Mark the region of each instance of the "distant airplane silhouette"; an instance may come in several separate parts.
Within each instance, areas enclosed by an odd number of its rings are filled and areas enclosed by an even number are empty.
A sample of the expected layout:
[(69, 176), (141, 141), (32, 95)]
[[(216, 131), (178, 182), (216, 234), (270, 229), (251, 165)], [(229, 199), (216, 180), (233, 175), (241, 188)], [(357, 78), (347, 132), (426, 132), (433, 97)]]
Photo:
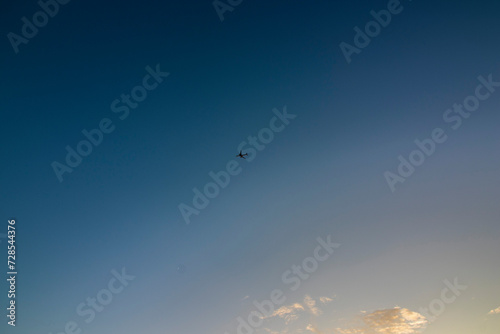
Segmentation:
[(247, 153), (243, 154), (242, 153), (241, 149), (240, 152), (237, 156), (236, 154), (236, 157), (241, 157), (239, 158), (247, 159), (244, 157), (249, 155)]

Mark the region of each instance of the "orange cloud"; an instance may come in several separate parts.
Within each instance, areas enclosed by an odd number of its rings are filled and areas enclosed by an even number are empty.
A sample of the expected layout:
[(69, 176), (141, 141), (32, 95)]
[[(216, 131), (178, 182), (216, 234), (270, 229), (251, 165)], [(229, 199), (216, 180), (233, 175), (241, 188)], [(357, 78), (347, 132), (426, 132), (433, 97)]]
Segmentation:
[(350, 328), (336, 328), (337, 332), (341, 334), (417, 334), (427, 326), (428, 322), (424, 316), (416, 312), (403, 308), (396, 307), (391, 309), (378, 310), (371, 313), (364, 313), (361, 317), (362, 325)]
[(488, 311), (488, 315), (500, 314), (500, 307), (499, 307), (495, 309), (494, 309), (489, 312)]

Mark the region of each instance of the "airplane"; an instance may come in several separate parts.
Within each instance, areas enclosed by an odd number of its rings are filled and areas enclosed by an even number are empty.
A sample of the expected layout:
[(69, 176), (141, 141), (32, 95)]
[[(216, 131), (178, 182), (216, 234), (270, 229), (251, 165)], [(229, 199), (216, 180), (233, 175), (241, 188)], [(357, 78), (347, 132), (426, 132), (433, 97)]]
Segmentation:
[(247, 153), (243, 154), (242, 153), (241, 149), (240, 152), (237, 156), (236, 154), (236, 157), (241, 157), (239, 158), (247, 159), (244, 157), (249, 155)]

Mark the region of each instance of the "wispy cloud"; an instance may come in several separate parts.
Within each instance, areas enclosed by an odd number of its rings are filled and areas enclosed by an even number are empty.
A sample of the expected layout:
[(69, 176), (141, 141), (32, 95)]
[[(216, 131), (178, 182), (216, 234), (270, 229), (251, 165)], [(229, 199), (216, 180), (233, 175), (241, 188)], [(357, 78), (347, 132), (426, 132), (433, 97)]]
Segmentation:
[(488, 312), (488, 315), (491, 315), (500, 314), (500, 307), (497, 308), (492, 310)]
[[(323, 312), (317, 305), (317, 301), (310, 296), (305, 294), (303, 302), (297, 302), (289, 305), (285, 305), (281, 307), (276, 310), (270, 315), (265, 317), (260, 318), (265, 319), (279, 318), (284, 319), (287, 325), (295, 320), (299, 319), (301, 313), (306, 311), (314, 316), (320, 316)], [(331, 302), (333, 299), (326, 297), (320, 297), (319, 300), (324, 304)]]
[(319, 298), (322, 303), (325, 304), (329, 303), (333, 301), (333, 299), (328, 297), (321, 297)]
[[(346, 319), (347, 318), (337, 319), (336, 325), (332, 328), (323, 328), (315, 321), (325, 317), (327, 308), (326, 304), (333, 302), (335, 296), (329, 297), (325, 296), (314, 298), (309, 295), (305, 295), (302, 300), (291, 304), (282, 306), (276, 310), (270, 315), (261, 318), (271, 322), (267, 324), (273, 327), (266, 326), (262, 331), (262, 334), (373, 334), (419, 334), (428, 326), (429, 320), (422, 314), (397, 306), (387, 309), (383, 309), (372, 311), (362, 311), (356, 316)], [(496, 310), (492, 310), (489, 314), (493, 314), (500, 313), (500, 307)], [(285, 323), (283, 327), (283, 319)]]
[(298, 314), (299, 311), (303, 311), (305, 310), (303, 306), (299, 303), (295, 303), (287, 306), (283, 306), (276, 310), (274, 313), (267, 317), (264, 317), (264, 319), (278, 317), (284, 319), (286, 324), (288, 324), (293, 321), (298, 319), (299, 315)]
[(306, 295), (304, 299), (304, 303), (312, 314), (316, 316), (318, 316), (322, 314), (322, 312), (316, 305), (316, 301), (313, 299), (308, 295)]
[(306, 328), (307, 330), (316, 334), (322, 334), (324, 333), (315, 326), (316, 325), (308, 324), (307, 328)]
[(268, 328), (263, 328), (264, 331), (270, 334), (283, 334), (283, 332), (274, 331)]
[[(334, 334), (417, 334), (426, 328), (429, 322), (422, 314), (403, 308), (397, 306), (393, 308), (378, 310), (371, 312), (363, 311), (357, 316), (349, 320), (345, 319), (349, 322), (336, 328), (323, 329), (317, 326), (315, 319), (323, 315), (323, 311), (317, 305), (330, 303), (334, 300), (329, 297), (321, 297), (314, 299), (310, 295), (305, 295), (303, 301), (280, 307), (269, 316), (262, 319), (283, 319), (287, 327), (282, 331), (278, 331), (267, 328), (263, 329), (269, 334), (287, 334), (290, 328), (288, 326), (290, 323), (300, 319), (306, 320), (305, 324), (300, 321), (299, 328), (294, 329), (293, 333)], [(303, 318), (308, 314), (310, 315), (307, 320)], [(491, 310), (490, 314), (496, 313), (496, 310)], [(500, 307), (497, 312), (500, 313)]]
[(362, 325), (350, 328), (336, 328), (337, 331), (342, 334), (374, 334), (378, 333), (383, 334), (415, 334), (420, 332), (427, 326), (428, 322), (426, 318), (419, 313), (411, 311), (405, 308), (394, 307), (396, 308), (379, 310), (369, 313), (364, 313), (361, 317)]

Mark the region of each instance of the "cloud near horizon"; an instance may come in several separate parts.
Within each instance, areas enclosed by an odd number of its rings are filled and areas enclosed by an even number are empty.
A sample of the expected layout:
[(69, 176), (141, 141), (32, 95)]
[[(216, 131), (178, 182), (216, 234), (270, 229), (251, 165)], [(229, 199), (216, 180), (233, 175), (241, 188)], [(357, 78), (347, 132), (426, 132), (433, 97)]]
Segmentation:
[(313, 299), (308, 295), (306, 295), (304, 299), (304, 303), (312, 314), (316, 316), (318, 316), (322, 314), (323, 313), (316, 305), (316, 301)]
[(333, 299), (328, 297), (321, 297), (319, 298), (322, 303), (325, 304), (329, 303), (333, 301)]
[[(305, 295), (304, 298), (303, 303), (297, 302), (289, 305), (285, 305), (281, 307), (274, 311), (271, 315), (267, 316), (262, 316), (261, 319), (270, 319), (278, 317), (285, 320), (285, 323), (288, 324), (298, 319), (300, 314), (298, 313), (308, 311), (314, 316), (318, 316), (322, 314), (322, 310), (318, 308), (316, 304), (316, 300), (309, 296), (310, 295)], [(327, 297), (320, 297), (319, 299), (324, 305), (330, 302), (334, 299)]]
[(369, 313), (363, 314), (361, 317), (362, 325), (349, 328), (336, 328), (336, 331), (341, 334), (415, 334), (426, 328), (428, 322), (424, 316), (418, 313), (405, 308), (395, 307), (396, 308), (379, 310)]
[(499, 307), (488, 312), (488, 315), (491, 315), (500, 314), (500, 305)]
[(296, 328), (294, 333), (335, 334), (418, 334), (427, 327), (428, 321), (423, 315), (405, 308), (397, 307), (386, 309), (376, 310), (370, 313), (364, 311), (359, 315), (350, 321), (350, 325), (335, 328), (325, 329), (319, 328), (315, 323), (315, 319), (323, 315), (324, 312), (317, 306), (317, 300), (323, 304), (330, 303), (333, 299), (326, 297), (321, 297), (316, 300), (305, 294), (303, 301), (283, 306), (276, 310), (269, 316), (262, 319), (269, 319), (280, 318), (284, 320), (287, 327), (277, 331), (264, 328), (265, 331), (270, 334), (284, 334), (289, 333), (290, 328), (288, 326), (290, 323), (300, 319), (309, 313), (310, 317), (304, 326), (299, 329)]

